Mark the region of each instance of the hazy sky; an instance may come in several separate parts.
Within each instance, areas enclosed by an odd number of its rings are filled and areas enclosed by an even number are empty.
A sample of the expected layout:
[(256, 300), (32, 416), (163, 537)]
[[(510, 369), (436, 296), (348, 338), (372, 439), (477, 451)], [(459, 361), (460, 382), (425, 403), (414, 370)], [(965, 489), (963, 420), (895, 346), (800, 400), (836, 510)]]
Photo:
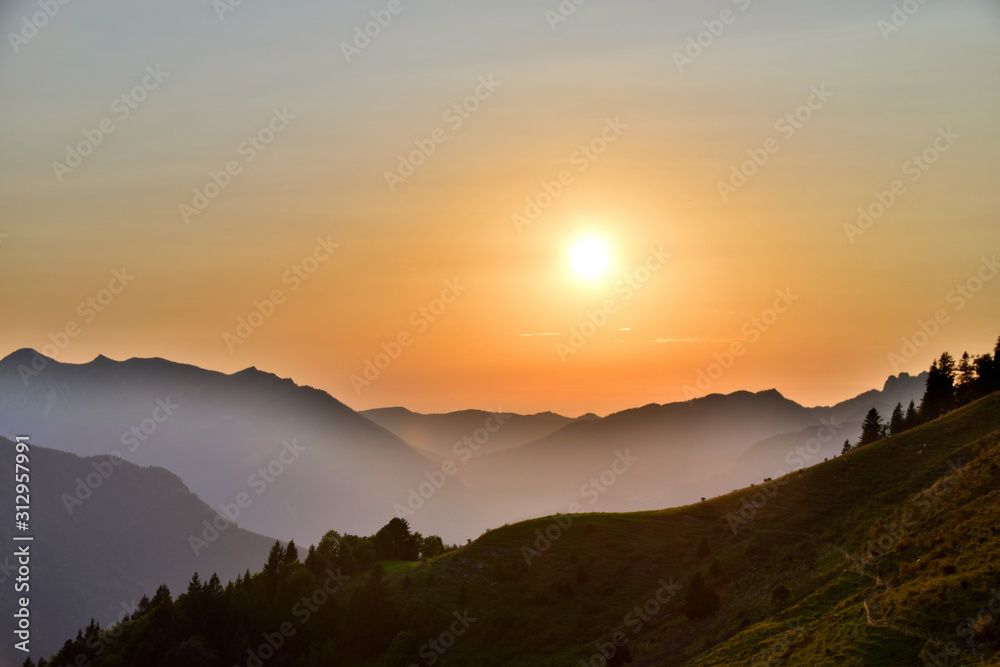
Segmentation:
[[(476, 408), (598, 413), (698, 394), (773, 387), (806, 404), (831, 403), (876, 386), (894, 371), (920, 372), (941, 350), (985, 352), (1000, 333), (1000, 282), (990, 261), (1000, 249), (1000, 5), (991, 0), (666, 2), (610, 0), (475, 3), (425, 0), (346, 2), (243, 0), (105, 1), (7, 0), (0, 10), (0, 114), (0, 357), (20, 347), (48, 348), (61, 361), (158, 356), (229, 372), (253, 365), (326, 390), (357, 409), (400, 404), (424, 411)], [(569, 248), (588, 235), (608, 245), (613, 265), (601, 278), (584, 281), (569, 267)], [(903, 344), (937, 314), (941, 322), (910, 351)], [(238, 328), (259, 307), (258, 328)], [(876, 213), (885, 213), (858, 224), (859, 207)]]

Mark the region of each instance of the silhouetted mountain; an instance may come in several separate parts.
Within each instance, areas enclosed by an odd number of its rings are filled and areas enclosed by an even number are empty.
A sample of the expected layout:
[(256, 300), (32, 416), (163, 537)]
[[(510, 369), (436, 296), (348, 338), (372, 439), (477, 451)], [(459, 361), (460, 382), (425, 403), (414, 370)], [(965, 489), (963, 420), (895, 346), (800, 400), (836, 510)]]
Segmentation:
[[(368, 410), (360, 412), (372, 421), (395, 434), (413, 447), (447, 458), (456, 456), (456, 449), (461, 450), (461, 445), (467, 436), (473, 438), (479, 448), (475, 455), (480, 456), (491, 452), (514, 447), (539, 439), (577, 420), (550, 412), (527, 415), (504, 412), (495, 413), (479, 410), (466, 410), (441, 414), (420, 414), (401, 407), (393, 407)], [(595, 419), (597, 416), (584, 416), (579, 419)]]
[[(681, 504), (755, 482), (786, 465), (782, 449), (763, 447), (751, 456), (754, 465), (735, 465), (755, 443), (780, 434), (796, 434), (827, 419), (851, 429), (874, 404), (887, 414), (895, 402), (921, 396), (923, 377), (899, 376), (883, 388), (831, 407), (805, 408), (774, 390), (717, 395), (666, 405), (652, 404), (599, 418), (590, 414), (575, 420), (550, 413), (512, 416), (499, 425), (488, 412), (470, 410), (442, 415), (420, 415), (397, 407), (360, 414), (323, 392), (252, 368), (229, 375), (159, 359), (111, 360), (102, 356), (87, 364), (62, 364), (21, 349), (0, 362), (0, 433), (27, 432), (53, 447), (84, 455), (119, 453), (141, 465), (158, 465), (173, 471), (213, 507), (232, 502), (239, 493), (248, 493), (253, 501), (238, 517), (247, 528), (303, 543), (314, 542), (330, 527), (357, 534), (401, 514), (420, 532), (440, 535), (448, 542), (460, 542), (492, 526), (558, 511), (577, 503), (588, 509), (628, 511)], [(619, 475), (621, 455), (639, 459)], [(372, 421), (384, 423), (395, 435)]]
[[(86, 364), (65, 364), (48, 359), (30, 350), (20, 350), (0, 362), (0, 434), (28, 433), (51, 447), (83, 455), (119, 453), (139, 465), (159, 465), (172, 471), (212, 507), (233, 502), (239, 493), (248, 493), (253, 503), (241, 511), (240, 523), (254, 530), (303, 543), (316, 540), (332, 525), (349, 532), (363, 532), (369, 525), (382, 525), (393, 516), (393, 505), (406, 495), (405, 489), (423, 482), (429, 460), (405, 443), (324, 392), (251, 368), (229, 375), (157, 358), (114, 361), (102, 356)], [(434, 512), (446, 513), (445, 504), (427, 512), (428, 518), (448, 529), (449, 516), (434, 517)], [(444, 499), (459, 488), (454, 484), (440, 491)], [(459, 538), (455, 531), (439, 533), (451, 542)]]
[[(25, 544), (30, 546), (31, 653), (52, 652), (93, 617), (106, 626), (132, 612), (143, 595), (152, 596), (160, 583), (179, 593), (196, 570), (206, 581), (215, 572), (224, 583), (248, 569), (256, 571), (264, 564), (274, 539), (219, 522), (225, 528), (196, 555), (189, 538), (193, 533), (202, 537), (206, 522), (216, 521), (217, 513), (192, 493), (176, 475), (159, 467), (146, 468), (105, 456), (81, 457), (41, 446), (40, 438), (31, 437), (29, 459), (30, 513), (29, 532), (16, 531), (14, 525), (15, 473), (14, 443), (0, 436), (0, 504), (11, 511), (0, 512), (0, 535), (33, 535), (34, 541), (21, 543), (7, 542), (0, 560), (0, 615), (7, 619), (13, 618), (15, 593), (13, 583), (17, 565), (13, 547)], [(0, 664), (21, 664), (25, 655), (15, 656), (11, 641), (0, 642)]]
[[(679, 403), (649, 405), (616, 413), (599, 420), (574, 422), (548, 436), (514, 449), (496, 453), (469, 465), (468, 483), (483, 495), (512, 508), (516, 520), (530, 517), (543, 508), (550, 512), (565, 511), (572, 503), (603, 511), (627, 511), (684, 504), (754, 483), (839, 453), (845, 437), (857, 438), (864, 413), (875, 405), (887, 416), (896, 402), (920, 401), (926, 374), (914, 377), (905, 374), (888, 380), (883, 391), (874, 390), (830, 407), (805, 408), (773, 389), (754, 393), (742, 391), (727, 395), (715, 394)], [(600, 483), (600, 475), (612, 465), (618, 452), (627, 450), (638, 461), (610, 485)], [(824, 424), (832, 425), (824, 431), (823, 452), (795, 465), (788, 462), (799, 446), (816, 447), (810, 440)]]

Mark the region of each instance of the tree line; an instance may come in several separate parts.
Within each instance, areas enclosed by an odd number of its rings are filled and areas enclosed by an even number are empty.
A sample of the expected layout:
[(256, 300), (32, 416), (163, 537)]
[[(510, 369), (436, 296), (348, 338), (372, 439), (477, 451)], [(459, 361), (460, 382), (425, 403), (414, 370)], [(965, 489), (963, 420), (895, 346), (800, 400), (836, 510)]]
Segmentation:
[(884, 421), (874, 406), (868, 411), (862, 425), (862, 433), (857, 443), (852, 445), (849, 440), (845, 441), (842, 453), (846, 453), (854, 449), (908, 430), (934, 419), (996, 391), (1000, 391), (1000, 337), (992, 353), (972, 356), (965, 351), (957, 362), (951, 354), (946, 351), (933, 361), (929, 369), (923, 396), (919, 407), (911, 400), (905, 411), (901, 403), (897, 403), (888, 421)]
[[(26, 659), (22, 667), (178, 667), (222, 667), (233, 664), (242, 667), (314, 667), (352, 664), (383, 652), (396, 636), (406, 629), (430, 633), (441, 621), (429, 614), (414, 627), (404, 622), (384, 583), (381, 561), (412, 561), (434, 557), (458, 547), (445, 545), (440, 537), (413, 532), (405, 519), (395, 518), (371, 537), (343, 535), (331, 530), (301, 558), (295, 542), (275, 542), (261, 571), (252, 575), (249, 570), (224, 586), (215, 573), (205, 582), (195, 572), (185, 591), (174, 599), (167, 585), (161, 585), (151, 599), (144, 595), (133, 612), (108, 629), (93, 619), (49, 659)], [(401, 667), (414, 657), (404, 650), (399, 657)]]

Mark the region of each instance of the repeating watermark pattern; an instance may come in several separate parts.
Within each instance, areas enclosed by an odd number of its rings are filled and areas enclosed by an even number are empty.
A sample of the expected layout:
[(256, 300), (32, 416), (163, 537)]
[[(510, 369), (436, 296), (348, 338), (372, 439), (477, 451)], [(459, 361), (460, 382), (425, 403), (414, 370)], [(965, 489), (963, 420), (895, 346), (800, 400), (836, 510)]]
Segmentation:
[(694, 385), (683, 385), (682, 390), (686, 399), (690, 400), (710, 390), (714, 384), (734, 365), (736, 359), (744, 355), (747, 350), (747, 345), (757, 342), (801, 297), (792, 293), (791, 288), (777, 290), (775, 298), (771, 306), (765, 309), (758, 315), (747, 320), (739, 330), (744, 339), (732, 341), (728, 349), (721, 353), (713, 353), (713, 361), (705, 369), (698, 369)]
[(390, 0), (383, 9), (371, 10), (372, 20), (360, 25), (355, 26), (353, 37), (350, 41), (341, 41), (340, 48), (348, 64), (370, 46), (373, 40), (379, 37), (386, 28), (393, 22), (394, 18), (403, 12), (406, 7), (401, 0)]
[[(633, 635), (639, 635), (649, 622), (659, 615), (669, 602), (680, 592), (681, 588), (672, 578), (668, 581), (663, 578), (658, 580), (659, 587), (641, 604), (634, 607), (624, 615), (622, 623)], [(596, 649), (592, 655), (586, 659), (581, 658), (579, 664), (583, 667), (605, 667), (628, 643), (628, 635), (622, 630), (616, 630), (611, 633), (607, 641), (600, 640), (595, 643)]]
[[(753, 177), (781, 148), (781, 142), (776, 137), (769, 137), (760, 148), (751, 148), (746, 151), (748, 158), (739, 164), (732, 164), (729, 179), (717, 181), (717, 189), (721, 199), (724, 203)], [(827, 90), (825, 84), (810, 87), (810, 94), (804, 103), (775, 122), (774, 128), (784, 141), (791, 140), (835, 94)]]
[(587, 2), (587, 0), (561, 0), (554, 10), (550, 9), (545, 11), (545, 17), (553, 33), (558, 29), (559, 25), (569, 20), (576, 12), (578, 8)]
[(38, 34), (55, 16), (59, 14), (63, 6), (67, 5), (72, 0), (38, 0), (37, 5), (41, 9), (30, 16), (22, 16), (21, 27), (18, 32), (8, 32), (8, 38), (15, 54), (19, 53), (20, 49)]
[[(253, 307), (247, 315), (238, 317), (233, 331), (225, 331), (221, 336), (230, 353), (235, 352), (237, 348), (248, 341), (275, 313), (278, 307), (285, 304), (288, 296), (282, 288), (273, 288), (264, 299), (251, 301)], [(329, 234), (324, 238), (318, 236), (312, 251), (281, 274), (281, 284), (289, 286), (289, 292), (295, 292), (321, 268), (332, 256), (334, 251), (340, 248), (340, 244), (331, 241)]]
[(248, 135), (236, 148), (236, 154), (242, 158), (242, 162), (238, 159), (231, 159), (218, 171), (209, 171), (207, 180), (202, 186), (193, 188), (193, 195), (190, 203), (183, 202), (178, 205), (179, 212), (185, 224), (189, 224), (192, 218), (201, 214), (224, 190), (230, 186), (234, 178), (242, 173), (245, 165), (254, 161), (258, 155), (267, 149), (279, 134), (285, 131), (296, 116), (288, 112), (287, 107), (280, 109), (274, 106), (270, 120), (256, 132)]
[[(738, 509), (734, 512), (727, 512), (725, 518), (728, 526), (735, 536), (742, 528), (751, 524), (759, 511), (763, 509), (779, 492), (779, 487), (789, 484), (785, 470), (777, 470), (754, 493), (743, 496)], [(815, 436), (807, 439), (804, 443), (789, 450), (784, 458), (785, 463), (790, 466), (792, 472), (812, 464), (822, 450), (823, 446), (831, 442), (845, 428), (845, 424), (838, 424), (833, 420), (821, 419)]]
[[(858, 208), (858, 215), (854, 224), (845, 223), (843, 229), (850, 243), (854, 244), (857, 238), (866, 232), (893, 207), (908, 190), (906, 182), (901, 179), (895, 179), (889, 185), (888, 189), (873, 192), (874, 199), (866, 206)], [(953, 131), (952, 126), (945, 128), (938, 128), (936, 137), (929, 146), (903, 163), (901, 170), (904, 176), (908, 176), (910, 184), (918, 182), (926, 172), (939, 161), (942, 155), (950, 150), (961, 136)]]
[[(674, 63), (682, 75), (686, 66), (692, 65), (723, 35), (729, 25), (733, 25), (740, 15), (727, 8), (721, 11), (717, 18), (703, 21), (704, 29), (696, 34), (688, 37), (686, 48), (682, 51), (674, 51), (673, 56)], [(751, 6), (751, 0), (732, 0), (733, 4), (737, 6), (740, 12), (744, 12)]]
[(910, 498), (906, 508), (899, 519), (876, 527), (873, 537), (869, 538), (865, 550), (866, 558), (876, 559), (889, 552), (916, 526), (920, 518), (928, 514), (934, 506), (960, 482), (967, 470), (966, 464), (960, 459), (958, 461), (948, 460), (948, 475), (938, 482)]
[[(629, 449), (625, 449), (624, 453), (616, 449), (616, 457), (609, 466), (598, 475), (583, 483), (579, 489), (580, 499), (586, 499), (589, 505), (595, 504), (624, 475), (639, 461), (639, 457), (631, 455)], [(531, 546), (522, 545), (521, 553), (529, 567), (533, 560), (549, 549), (573, 525), (573, 515), (580, 513), (584, 506), (574, 500), (567, 509), (565, 514), (556, 515), (551, 523), (543, 529), (535, 529), (535, 540)]]
[[(405, 518), (413, 515), (419, 510), (446, 484), (447, 480), (458, 472), (459, 464), (452, 459), (446, 459), (436, 470), (424, 472), (425, 481), (414, 487), (409, 488), (405, 505), (397, 502), (393, 508), (398, 518)], [(495, 411), (486, 419), (483, 425), (453, 444), (452, 451), (460, 463), (464, 464), (471, 460), (480, 449), (488, 443), (493, 434), (497, 433), (509, 417)]]
[(997, 256), (993, 253), (992, 257), (983, 256), (977, 270), (967, 279), (950, 290), (945, 297), (945, 301), (951, 308), (951, 312), (946, 308), (938, 308), (930, 318), (918, 320), (916, 329), (910, 335), (902, 337), (900, 349), (887, 353), (887, 360), (894, 373), (914, 359), (918, 354), (940, 331), (943, 326), (951, 322), (952, 314), (962, 311), (1000, 271), (1000, 264), (997, 260)]
[(216, 13), (220, 22), (224, 22), (226, 15), (235, 12), (237, 8), (243, 4), (244, 0), (213, 0), (212, 6)]
[(893, 4), (891, 13), (888, 18), (879, 19), (875, 24), (885, 41), (889, 41), (891, 35), (900, 30), (909, 23), (910, 19), (919, 12), (919, 10), (930, 0), (905, 0), (900, 4)]
[(455, 611), (452, 615), (454, 619), (449, 626), (436, 637), (423, 644), (417, 652), (419, 656), (425, 660), (428, 666), (435, 665), (456, 642), (458, 638), (462, 637), (478, 619), (470, 615), (469, 610), (467, 609), (462, 612)]
[(456, 300), (467, 290), (468, 286), (461, 283), (459, 278), (447, 280), (439, 296), (411, 313), (407, 321), (413, 330), (404, 329), (387, 342), (380, 343), (380, 351), (372, 358), (365, 358), (363, 372), (350, 376), (350, 382), (359, 396), (365, 388), (369, 387), (402, 355), (403, 351), (414, 344), (418, 336), (426, 332), (433, 323), (437, 321)]
[(326, 569), (324, 581), (311, 593), (303, 596), (293, 604), (289, 613), (297, 622), (298, 626), (289, 621), (282, 622), (274, 631), (264, 633), (258, 646), (246, 650), (245, 667), (263, 667), (264, 663), (273, 658), (282, 647), (297, 633), (298, 629), (307, 625), (316, 613), (333, 599), (333, 597), (350, 579), (339, 568), (335, 571)]
[(436, 153), (438, 146), (448, 141), (450, 132), (457, 132), (470, 117), (481, 108), (482, 103), (490, 99), (502, 84), (494, 79), (493, 74), (478, 77), (478, 84), (472, 94), (449, 107), (441, 116), (447, 127), (437, 127), (425, 138), (413, 140), (416, 148), (406, 155), (399, 154), (397, 168), (393, 171), (385, 171), (384, 176), (390, 192), (394, 192)]
[[(115, 450), (108, 455), (108, 460), (92, 461), (93, 473), (75, 479), (76, 485), (73, 494), (63, 493), (61, 499), (68, 514), (72, 515), (76, 508), (82, 506), (87, 499), (110, 478), (116, 468), (126, 462), (121, 450)], [(128, 448), (129, 453), (135, 453), (141, 445), (149, 440), (157, 431), (181, 406), (172, 402), (168, 396), (164, 399), (156, 399), (154, 408), (149, 416), (122, 433), (120, 441), (123, 446)]]
[[(552, 180), (543, 180), (539, 191), (533, 196), (525, 198), (525, 208), (511, 215), (512, 224), (519, 233), (536, 221), (565, 191), (575, 180), (576, 176), (572, 170), (564, 169)], [(614, 119), (607, 118), (601, 132), (589, 142), (578, 147), (569, 158), (570, 164), (576, 168), (576, 174), (581, 174), (587, 171), (593, 163), (605, 154), (611, 144), (615, 143), (629, 126), (621, 121), (617, 115)]]
[[(196, 557), (220, 537), (221, 533), (236, 522), (243, 512), (253, 504), (253, 497), (246, 492), (239, 492), (232, 503), (219, 503), (219, 513), (210, 521), (206, 519), (202, 521), (200, 533), (193, 533), (188, 536), (188, 542)], [(260, 467), (247, 478), (247, 486), (255, 491), (256, 496), (263, 494), (282, 475), (289, 465), (297, 461), (307, 448), (297, 444), (297, 439), (293, 438), (291, 442), (285, 440), (279, 454), (264, 466)]]
[(127, 119), (170, 74), (161, 70), (159, 63), (155, 67), (151, 65), (145, 68), (146, 74), (140, 83), (127, 92), (115, 98), (109, 107), (114, 117), (109, 116), (102, 119), (94, 129), (86, 129), (82, 131), (83, 139), (73, 146), (65, 145), (66, 152), (63, 162), (53, 161), (51, 165), (56, 178), (60, 182), (82, 164), (85, 158), (92, 154), (97, 147), (103, 144), (104, 140), (119, 127), (116, 122), (120, 123)]
[(651, 279), (652, 275), (664, 267), (671, 254), (665, 252), (661, 246), (655, 248), (650, 246), (648, 254), (644, 263), (618, 280), (612, 288), (617, 297), (605, 299), (599, 308), (587, 311), (584, 318), (579, 324), (572, 327), (569, 332), (567, 342), (559, 341), (555, 343), (555, 350), (562, 362), (566, 363), (570, 357), (580, 351), (619, 310), (621, 306), (633, 298)]
[(70, 318), (59, 330), (48, 333), (49, 342), (41, 347), (41, 355), (35, 354), (29, 367), (19, 363), (18, 371), (23, 383), (26, 387), (48, 367), (49, 358), (54, 359), (69, 346), (70, 342), (82, 332), (81, 324), (90, 324), (113, 303), (118, 296), (135, 280), (135, 276), (129, 273), (126, 267), (110, 271), (111, 276), (106, 285), (95, 293), (84, 298), (78, 305), (76, 311), (82, 321)]

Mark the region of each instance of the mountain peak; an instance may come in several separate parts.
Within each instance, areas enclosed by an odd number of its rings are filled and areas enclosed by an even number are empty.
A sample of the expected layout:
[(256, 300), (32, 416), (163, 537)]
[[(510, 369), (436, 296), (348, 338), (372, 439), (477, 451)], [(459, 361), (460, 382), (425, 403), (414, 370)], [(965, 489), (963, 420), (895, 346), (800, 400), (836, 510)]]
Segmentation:
[(47, 359), (52, 361), (39, 352), (31, 348), (22, 348), (13, 352), (0, 360), (0, 364), (7, 364), (20, 365), (25, 364), (30, 365), (35, 358)]

